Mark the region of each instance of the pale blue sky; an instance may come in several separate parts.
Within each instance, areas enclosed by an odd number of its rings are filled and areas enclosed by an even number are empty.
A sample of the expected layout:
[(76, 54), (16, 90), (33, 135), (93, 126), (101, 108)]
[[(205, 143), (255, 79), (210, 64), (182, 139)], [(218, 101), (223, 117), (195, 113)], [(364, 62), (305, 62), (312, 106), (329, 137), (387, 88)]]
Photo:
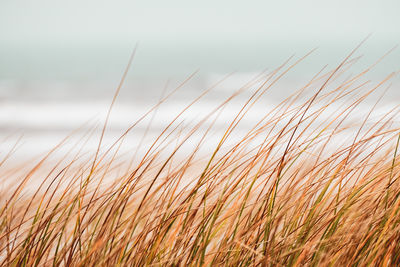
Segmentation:
[(152, 0), (131, 1), (125, 0), (70, 0), (66, 1), (54, 0), (1, 0), (0, 5), (0, 41), (8, 43), (69, 43), (159, 41), (185, 42), (196, 41), (233, 41), (242, 42), (275, 40), (316, 42), (333, 41), (346, 42), (360, 39), (372, 32), (377, 39), (395, 42), (400, 41), (400, 0), (337, 0), (333, 1), (313, 0), (292, 1), (288, 0), (274, 1), (250, 0), (246, 1), (210, 0), (195, 1), (181, 0), (158, 1)]
[[(91, 79), (98, 79), (110, 76), (112, 80), (120, 74), (135, 43), (140, 42), (136, 63), (136, 73), (155, 75), (164, 73), (168, 76), (172, 73), (187, 74), (199, 68), (204, 72), (258, 71), (267, 67), (274, 67), (293, 53), (300, 55), (315, 47), (320, 47), (315, 60), (316, 64), (306, 66), (318, 66), (327, 64), (335, 64), (371, 32), (371, 37), (361, 51), (374, 60), (392, 47), (400, 43), (400, 0), (337, 0), (333, 1), (313, 0), (277, 0), (273, 1), (251, 0), (204, 0), (200, 1), (178, 0), (159, 1), (153, 0), (67, 0), (0, 0), (0, 80), (65, 79), (76, 77)], [(389, 71), (397, 69), (400, 56), (399, 51), (390, 58), (390, 64), (383, 66)]]

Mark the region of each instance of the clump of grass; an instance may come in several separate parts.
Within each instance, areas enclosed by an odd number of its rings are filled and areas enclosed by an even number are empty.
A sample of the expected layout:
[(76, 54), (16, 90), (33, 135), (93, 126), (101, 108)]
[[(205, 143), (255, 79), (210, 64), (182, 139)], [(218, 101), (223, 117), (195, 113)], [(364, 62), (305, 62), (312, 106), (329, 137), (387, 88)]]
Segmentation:
[[(343, 74), (358, 58), (351, 59), (352, 54), (335, 69), (317, 73), (305, 86), (288, 97), (266, 114), (258, 114), (260, 119), (237, 138), (237, 132), (255, 104), (261, 101), (262, 96), (302, 59), (289, 66), (289, 61), (266, 75), (257, 77), (197, 121), (184, 126), (181, 118), (207, 91), (191, 102), (172, 120), (151, 143), (140, 143), (146, 152), (135, 154), (136, 159), (129, 160), (118, 153), (127, 134), (143, 119), (160, 107), (174, 91), (166, 96), (108, 148), (101, 146), (106, 127), (105, 123), (97, 151), (89, 156), (74, 150), (51, 166), (47, 173), (42, 170), (60, 143), (22, 177), (15, 177), (11, 171), (1, 178), (5, 181), (17, 180), (1, 193), (0, 224), (0, 260), (3, 266), (77, 266), (222, 265), (237, 266), (260, 265), (400, 265), (400, 237), (399, 130), (394, 123), (400, 109), (396, 107), (372, 121), (374, 106), (355, 121), (354, 116), (358, 106), (371, 94), (386, 84), (393, 73), (373, 87), (361, 80), (370, 68), (343, 79)], [(238, 95), (254, 85), (253, 81), (262, 81), (242, 106), (238, 107), (216, 142), (215, 123), (223, 110)], [(41, 178), (39, 185), (28, 185), (35, 175)], [(214, 143), (213, 150), (201, 151), (209, 142)], [(190, 149), (182, 147), (191, 143)]]

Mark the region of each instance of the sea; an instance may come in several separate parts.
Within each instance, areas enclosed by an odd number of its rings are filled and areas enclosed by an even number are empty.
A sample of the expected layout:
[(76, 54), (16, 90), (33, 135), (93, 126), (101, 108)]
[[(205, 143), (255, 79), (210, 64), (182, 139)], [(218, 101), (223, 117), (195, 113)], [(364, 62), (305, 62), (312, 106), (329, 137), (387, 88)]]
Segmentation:
[[(126, 44), (104, 43), (79, 44), (75, 43), (39, 45), (35, 44), (0, 45), (0, 157), (16, 162), (29, 159), (38, 159), (60, 143), (61, 147), (55, 153), (62, 155), (85, 140), (84, 151), (92, 154), (97, 148), (110, 106), (112, 107), (102, 140), (102, 149), (106, 149), (122, 136), (128, 128), (132, 127), (123, 147), (127, 152), (137, 150), (144, 143), (151, 143), (173, 120), (176, 125), (176, 133), (181, 129), (191, 129), (203, 118), (213, 112), (220, 114), (214, 123), (212, 115), (202, 127), (213, 124), (215, 138), (204, 146), (212, 147), (219, 140), (217, 135), (223, 132), (249, 98), (267, 79), (268, 75), (284, 64), (274, 77), (280, 77), (257, 102), (242, 120), (232, 141), (238, 140), (253, 126), (286, 98), (309, 83), (318, 72), (333, 70), (350, 54), (357, 44), (315, 44), (309, 43), (216, 43), (144, 43)], [(396, 72), (400, 70), (400, 53), (396, 49), (380, 60), (396, 44), (373, 42), (368, 42), (352, 54), (347, 64), (341, 68), (337, 79), (325, 88), (324, 93), (337, 87), (341, 82), (346, 81), (367, 70), (354, 85), (368, 82), (367, 86), (343, 101), (353, 101), (376, 86), (376, 91), (366, 98), (353, 113), (353, 121), (364, 118), (374, 106), (376, 118), (396, 107), (400, 102), (400, 80)], [(306, 95), (310, 96), (320, 88), (324, 78), (309, 88)], [(239, 94), (221, 111), (218, 106), (240, 90)], [(135, 53), (132, 63), (123, 82), (121, 81), (132, 53)], [(333, 112), (344, 103), (339, 101), (330, 108)], [(113, 98), (119, 87), (119, 93), (112, 105)], [(310, 52), (308, 57), (296, 62)], [(321, 122), (328, 117), (320, 116)], [(392, 123), (397, 123), (397, 116)], [(390, 79), (382, 83), (390, 75)]]

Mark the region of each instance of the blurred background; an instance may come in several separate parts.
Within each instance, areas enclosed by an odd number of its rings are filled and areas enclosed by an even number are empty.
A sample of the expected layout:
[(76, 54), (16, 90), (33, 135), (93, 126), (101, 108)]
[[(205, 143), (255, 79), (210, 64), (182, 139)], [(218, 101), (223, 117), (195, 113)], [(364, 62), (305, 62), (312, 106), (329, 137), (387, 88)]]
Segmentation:
[[(88, 128), (97, 126), (104, 121), (105, 114), (134, 47), (138, 44), (137, 52), (110, 121), (109, 132), (121, 132), (157, 102), (163, 91), (171, 91), (194, 72), (199, 71), (166, 107), (160, 121), (169, 119), (178, 108), (228, 74), (234, 73), (217, 87), (193, 116), (200, 114), (244, 84), (263, 70), (271, 70), (280, 65), (291, 55), (299, 58), (314, 48), (319, 48), (286, 76), (267, 97), (266, 101), (272, 105), (301, 87), (326, 64), (333, 68), (366, 37), (371, 34), (366, 43), (357, 51), (356, 55), (364, 55), (352, 69), (353, 73), (367, 67), (400, 42), (400, 1), (392, 0), (280, 1), (253, 0), (249, 1), (219, 0), (188, 1), (120, 0), (107, 1), (97, 0), (71, 0), (67, 1), (45, 0), (1, 0), (0, 5), (0, 122), (2, 149), (6, 150), (22, 135), (18, 149), (24, 155), (44, 150), (54, 145), (74, 129), (83, 125)], [(388, 74), (400, 70), (400, 52), (397, 48), (369, 73), (366, 78), (378, 82)], [(393, 85), (384, 103), (398, 103), (400, 94), (399, 77), (392, 79)]]

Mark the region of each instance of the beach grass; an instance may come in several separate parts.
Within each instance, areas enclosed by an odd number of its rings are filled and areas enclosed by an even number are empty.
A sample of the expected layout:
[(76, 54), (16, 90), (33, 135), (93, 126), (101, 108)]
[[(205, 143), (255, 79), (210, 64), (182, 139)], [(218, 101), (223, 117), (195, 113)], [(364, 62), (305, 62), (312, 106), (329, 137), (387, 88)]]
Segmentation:
[[(261, 82), (219, 131), (213, 131), (220, 114), (237, 96), (253, 87), (253, 80), (240, 88), (197, 121), (186, 123), (181, 119), (184, 113), (207, 94), (208, 90), (196, 97), (161, 130), (157, 138), (149, 142), (137, 142), (144, 152), (135, 154), (130, 160), (119, 154), (125, 137), (141, 121), (152, 116), (172, 94), (178, 94), (181, 86), (163, 96), (158, 103), (137, 121), (110, 146), (103, 145), (103, 138), (107, 131), (108, 116), (100, 137), (98, 149), (89, 155), (81, 153), (78, 145), (59, 160), (51, 160), (53, 153), (63, 145), (64, 140), (22, 174), (14, 169), (4, 172), (1, 178), (4, 183), (0, 197), (0, 261), (2, 266), (278, 266), (329, 266), (400, 265), (400, 215), (399, 150), (400, 130), (395, 123), (400, 111), (397, 106), (376, 116), (375, 112), (377, 104), (362, 112), (358, 108), (372, 94), (384, 92), (395, 72), (374, 84), (363, 81), (371, 66), (349, 76), (343, 75), (357, 60), (352, 53), (338, 66), (330, 70), (325, 68), (312, 77), (309, 82), (294, 92), (264, 114), (257, 114), (259, 120), (244, 131), (241, 125), (257, 103), (261, 103), (269, 90), (303, 59), (291, 63), (287, 61), (276, 69), (254, 78)], [(8, 153), (1, 162), (1, 168), (7, 170)], [(110, 106), (109, 115), (121, 87), (121, 83)], [(82, 139), (98, 138), (89, 131)]]

